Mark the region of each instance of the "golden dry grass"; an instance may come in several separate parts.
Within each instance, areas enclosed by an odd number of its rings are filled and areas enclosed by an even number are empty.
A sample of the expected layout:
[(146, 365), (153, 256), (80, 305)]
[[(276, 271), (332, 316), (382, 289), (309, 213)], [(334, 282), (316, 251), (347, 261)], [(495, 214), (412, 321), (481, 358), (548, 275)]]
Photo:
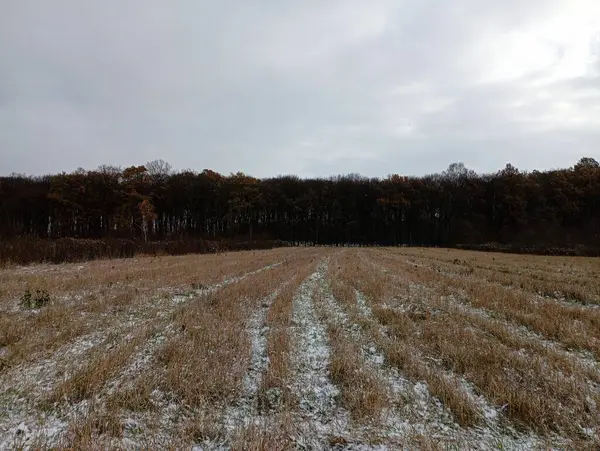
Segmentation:
[(533, 293), (551, 297), (561, 297), (573, 302), (585, 304), (600, 304), (600, 266), (596, 259), (577, 257), (562, 257), (498, 254), (468, 251), (453, 251), (437, 249), (420, 250), (406, 249), (400, 253), (410, 260), (421, 261), (437, 271), (459, 275), (471, 275), (476, 278)]
[(258, 394), (258, 408), (264, 411), (275, 410), (284, 411), (292, 406), (294, 400), (286, 384), (289, 378), (290, 368), (290, 333), (293, 298), (298, 287), (314, 270), (316, 266), (316, 261), (311, 261), (310, 265), (306, 266), (294, 275), (292, 282), (283, 288), (275, 298), (267, 314), (266, 321), (268, 332), (266, 349), (269, 360), (269, 365), (262, 379)]
[[(0, 283), (3, 287), (0, 308), (4, 310), (0, 316), (0, 347), (8, 348), (8, 357), (4, 358), (4, 366), (13, 366), (24, 360), (38, 358), (45, 353), (51, 352), (79, 336), (98, 330), (108, 329), (126, 315), (132, 314), (142, 317), (151, 317), (164, 308), (163, 303), (177, 293), (190, 293), (194, 291), (193, 287), (210, 286), (228, 277), (236, 277), (269, 264), (283, 261), (293, 257), (293, 253), (275, 250), (270, 252), (264, 251), (246, 252), (204, 256), (190, 255), (179, 257), (150, 257), (127, 260), (95, 261), (78, 265), (37, 265), (0, 270)], [(52, 300), (39, 314), (19, 308), (19, 299), (25, 289), (43, 289), (48, 291)]]
[(408, 272), (430, 283), (436, 283), (444, 286), (447, 294), (465, 295), (474, 307), (487, 309), (498, 313), (551, 339), (560, 341), (568, 346), (597, 353), (600, 349), (600, 310), (583, 306), (567, 305), (556, 300), (543, 298), (529, 293), (483, 280), (469, 274), (445, 274), (422, 262), (407, 260), (405, 255), (394, 253), (380, 254), (374, 256), (380, 264), (389, 264), (394, 271)]
[[(455, 281), (424, 266), (415, 266), (404, 261), (390, 259), (385, 267), (402, 276), (406, 282), (396, 282), (396, 297), (387, 301), (404, 308), (402, 312), (390, 307), (374, 313), (383, 323), (391, 326), (391, 333), (406, 342), (411, 342), (428, 355), (439, 358), (445, 368), (461, 374), (474, 383), (494, 405), (504, 406), (505, 415), (519, 423), (543, 433), (552, 430), (578, 439), (582, 434), (582, 427), (597, 428), (599, 424), (597, 406), (600, 402), (600, 396), (597, 388), (598, 374), (579, 361), (531, 339), (518, 336), (498, 320), (459, 309), (444, 297), (452, 294)], [(518, 303), (499, 296), (499, 291), (478, 285), (476, 289), (461, 283), (462, 292), (468, 293), (470, 305), (487, 307), (493, 312), (505, 312), (524, 307)], [(411, 283), (434, 289), (417, 291), (413, 296), (407, 295)], [(551, 323), (556, 326), (570, 319), (560, 307), (561, 314)], [(374, 259), (380, 263), (390, 256), (377, 255)], [(528, 296), (518, 293), (519, 299)], [(505, 315), (511, 319), (520, 316)], [(501, 294), (508, 295), (503, 288)], [(557, 334), (546, 334), (552, 338)]]
[[(235, 253), (221, 255), (144, 258), (51, 266), (9, 267), (0, 270), (0, 406), (11, 415), (0, 415), (0, 445), (11, 421), (20, 415), (34, 429), (32, 418), (59, 418), (66, 426), (58, 442), (37, 435), (28, 442), (29, 448), (88, 449), (120, 448), (131, 439), (142, 449), (180, 449), (195, 444), (224, 444), (232, 449), (294, 449), (311, 446), (303, 435), (312, 429), (323, 447), (384, 444), (392, 448), (437, 449), (487, 446), (492, 449), (516, 443), (591, 450), (600, 445), (600, 312), (598, 308), (600, 259), (552, 258), (430, 249), (343, 249), (309, 248)], [(326, 381), (340, 389), (333, 408), (347, 411), (351, 420), (344, 431), (332, 430), (326, 420), (312, 417), (301, 408), (294, 384), (298, 379), (296, 310), (298, 293), (308, 296), (320, 323), (325, 326), (328, 355)], [(388, 369), (413, 384), (424, 385), (431, 400), (439, 400), (456, 423), (448, 422), (435, 409), (424, 417), (413, 393), (392, 391)], [(49, 291), (52, 302), (36, 311), (20, 308), (19, 299), (25, 289)], [(246, 385), (257, 351), (269, 356), (253, 388)], [(257, 350), (249, 324), (257, 311), (262, 312), (257, 324), (265, 343)], [(394, 420), (412, 425), (401, 433), (387, 429), (388, 415), (401, 415)], [(306, 290), (305, 281), (327, 261), (329, 270)], [(230, 416), (241, 405), (249, 418)], [(371, 348), (385, 359), (374, 365)], [(497, 420), (487, 416), (491, 409), (498, 413)]]
[[(420, 355), (420, 348), (408, 339), (412, 331), (408, 328), (408, 324), (402, 317), (398, 318), (393, 310), (382, 306), (385, 301), (393, 293), (394, 281), (389, 275), (379, 275), (359, 259), (349, 256), (341, 263), (340, 270), (335, 277), (338, 282), (334, 287), (334, 292), (346, 305), (350, 305), (354, 296), (353, 291), (347, 287), (353, 287), (360, 290), (371, 301), (373, 318), (364, 317), (360, 318), (355, 308), (351, 310), (357, 323), (361, 324), (371, 340), (379, 346), (389, 363), (395, 366), (409, 377), (427, 382), (430, 392), (441, 400), (454, 414), (460, 425), (467, 426), (472, 426), (482, 421), (482, 414), (460, 385), (457, 380), (431, 368)], [(379, 326), (387, 328), (385, 334)], [(342, 288), (345, 282), (346, 288)]]
[[(108, 396), (101, 412), (93, 415), (117, 416), (110, 414), (124, 408), (141, 411), (156, 407), (150, 402), (150, 393), (159, 385), (180, 396), (186, 403), (199, 404), (218, 399), (224, 401), (229, 393), (234, 393), (245, 369), (248, 349), (242, 326), (248, 312), (280, 283), (290, 279), (299, 267), (308, 266), (315, 256), (309, 250), (294, 252), (251, 252), (219, 256), (219, 262), (213, 256), (203, 256), (198, 260), (203, 265), (182, 265), (178, 258), (146, 273), (147, 278), (114, 289), (110, 298), (94, 295), (73, 303), (72, 299), (56, 300), (38, 312), (16, 310), (1, 319), (12, 327), (2, 329), (0, 347), (3, 364), (0, 375), (37, 360), (53, 356), (52, 352), (75, 344), (78, 338), (97, 329), (108, 331), (108, 335), (80, 357), (62, 377), (58, 372), (51, 392), (37, 403), (46, 410), (60, 403), (75, 404), (85, 399), (94, 399), (99, 393), (106, 392), (109, 381), (118, 380), (119, 375), (155, 333), (166, 333), (169, 337), (165, 346), (156, 351), (156, 361), (165, 364), (167, 370), (141, 374), (134, 384), (120, 387)], [(169, 294), (180, 280), (186, 280), (186, 285), (177, 290), (188, 296), (198, 292), (197, 298), (186, 302), (181, 308), (169, 307), (171, 296), (145, 297), (153, 288)], [(208, 294), (196, 289), (224, 279), (243, 275), (273, 263), (279, 265)], [(91, 415), (85, 422), (78, 421), (81, 431), (90, 431), (89, 424), (98, 424)], [(110, 267), (111, 277), (128, 279), (116, 268)], [(46, 287), (57, 278), (56, 271), (48, 271)], [(190, 359), (190, 350), (197, 350), (196, 359)], [(153, 269), (153, 259), (146, 259), (145, 264)], [(167, 279), (174, 267), (179, 274)], [(235, 372), (230, 362), (237, 362), (239, 371)], [(116, 261), (113, 266), (123, 266), (126, 261)], [(166, 306), (172, 310), (171, 314), (164, 315)], [(192, 286), (191, 280), (201, 281)], [(131, 322), (133, 316), (141, 320)], [(96, 277), (95, 284), (103, 277)], [(188, 257), (187, 263), (195, 262)], [(18, 274), (19, 269), (10, 268)], [(87, 283), (86, 290), (93, 286)]]
[(328, 330), (332, 354), (331, 353), (330, 372), (332, 381), (341, 388), (343, 406), (347, 409), (354, 418), (360, 421), (376, 422), (384, 409), (390, 407), (390, 396), (389, 389), (379, 377), (365, 364), (360, 346), (346, 335), (339, 326), (329, 325)]
[[(171, 394), (180, 402), (193, 409), (194, 415), (185, 423), (184, 432), (193, 441), (216, 439), (225, 433), (218, 425), (221, 421), (220, 412), (241, 396), (242, 383), (251, 359), (249, 337), (244, 325), (247, 319), (271, 293), (279, 289), (268, 315), (279, 315), (282, 307), (288, 303), (298, 285), (309, 272), (314, 257), (309, 253), (292, 261), (288, 261), (268, 271), (226, 287), (210, 295), (195, 299), (176, 311), (171, 318), (175, 335), (157, 353), (157, 361), (151, 370), (156, 375), (154, 387)], [(277, 357), (272, 357), (270, 367), (275, 375), (282, 370), (277, 365), (279, 361)], [(143, 389), (147, 381), (141, 380)], [(282, 376), (277, 374), (275, 381)], [(151, 391), (151, 387), (144, 390)]]

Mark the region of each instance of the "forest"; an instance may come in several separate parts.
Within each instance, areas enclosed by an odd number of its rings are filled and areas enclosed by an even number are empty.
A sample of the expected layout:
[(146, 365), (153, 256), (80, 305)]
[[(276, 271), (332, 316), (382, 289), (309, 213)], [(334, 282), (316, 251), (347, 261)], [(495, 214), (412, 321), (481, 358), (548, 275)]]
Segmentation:
[(265, 242), (274, 240), (298, 245), (371, 245), (472, 246), (488, 244), (574, 248), (578, 246), (594, 249), (600, 248), (600, 165), (594, 158), (584, 157), (571, 168), (543, 171), (523, 172), (509, 164), (497, 173), (479, 174), (456, 162), (442, 173), (416, 177), (393, 174), (383, 178), (368, 178), (353, 174), (324, 178), (304, 179), (289, 175), (258, 179), (240, 172), (225, 175), (206, 169), (201, 172), (190, 170), (174, 171), (163, 159), (125, 168), (104, 165), (96, 169), (42, 176), (11, 175), (0, 178), (0, 237), (5, 247), (16, 241), (25, 239), (50, 241), (58, 239), (124, 239), (143, 243), (204, 240), (215, 242)]

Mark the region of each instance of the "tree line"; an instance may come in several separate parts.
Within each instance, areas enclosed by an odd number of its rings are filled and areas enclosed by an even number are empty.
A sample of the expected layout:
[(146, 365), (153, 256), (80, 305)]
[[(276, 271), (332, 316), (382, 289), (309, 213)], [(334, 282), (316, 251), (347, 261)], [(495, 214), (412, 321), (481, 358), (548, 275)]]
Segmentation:
[(94, 170), (34, 177), (15, 174), (0, 178), (0, 237), (4, 240), (24, 236), (47, 239), (64, 238), (124, 238), (143, 241), (178, 240), (239, 240), (244, 241), (281, 240), (292, 243), (334, 245), (430, 245), (447, 246), (488, 243), (569, 246), (575, 245), (600, 246), (600, 164), (592, 158), (583, 158), (571, 168), (546, 171), (523, 172), (509, 164), (497, 173), (478, 174), (457, 162), (441, 173), (418, 177), (393, 175), (383, 178), (368, 178), (353, 174), (326, 178), (303, 179), (291, 175), (260, 179), (241, 173), (223, 175), (208, 169), (198, 172), (190, 170), (173, 171), (168, 163), (160, 160), (125, 168), (102, 166)]

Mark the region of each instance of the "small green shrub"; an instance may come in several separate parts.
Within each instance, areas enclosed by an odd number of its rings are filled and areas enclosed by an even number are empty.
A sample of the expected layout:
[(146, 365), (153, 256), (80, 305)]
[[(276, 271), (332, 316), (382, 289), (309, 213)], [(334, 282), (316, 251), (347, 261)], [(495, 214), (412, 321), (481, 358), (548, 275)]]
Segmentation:
[(29, 309), (37, 309), (42, 307), (50, 302), (50, 297), (49, 293), (45, 290), (36, 290), (33, 294), (28, 288), (21, 297), (21, 304), (24, 308)]

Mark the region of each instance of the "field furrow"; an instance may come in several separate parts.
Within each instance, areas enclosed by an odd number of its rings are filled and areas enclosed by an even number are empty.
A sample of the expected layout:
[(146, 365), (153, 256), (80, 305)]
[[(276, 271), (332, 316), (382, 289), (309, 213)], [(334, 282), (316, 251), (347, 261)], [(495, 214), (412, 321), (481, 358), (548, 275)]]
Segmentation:
[(332, 382), (329, 371), (331, 349), (325, 325), (321, 322), (316, 312), (315, 299), (327, 269), (328, 260), (323, 260), (316, 270), (300, 288), (293, 301), (292, 322), (292, 339), (290, 383), (297, 402), (298, 430), (296, 439), (299, 445), (317, 448), (322, 447), (333, 440), (344, 440), (347, 428), (347, 413), (338, 404), (339, 388)]
[[(0, 280), (7, 285), (0, 295), (0, 449), (190, 449), (199, 450), (262, 449), (594, 449), (600, 446), (600, 321), (598, 303), (597, 262), (593, 259), (555, 258), (502, 255), (440, 249), (330, 248), (313, 247), (219, 255), (131, 259), (71, 265), (45, 265), (0, 269)], [(50, 301), (28, 309), (18, 300), (27, 288), (34, 296), (40, 286)]]

